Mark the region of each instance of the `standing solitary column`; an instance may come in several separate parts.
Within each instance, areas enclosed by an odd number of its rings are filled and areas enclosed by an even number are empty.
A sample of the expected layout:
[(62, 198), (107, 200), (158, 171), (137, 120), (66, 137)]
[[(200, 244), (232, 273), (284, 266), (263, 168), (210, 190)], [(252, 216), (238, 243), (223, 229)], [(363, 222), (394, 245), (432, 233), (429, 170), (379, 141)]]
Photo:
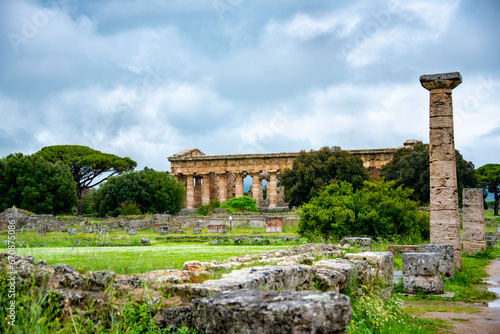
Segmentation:
[(235, 173), (235, 197), (240, 197), (244, 196), (244, 187), (243, 174), (239, 173)]
[(218, 181), (219, 189), (219, 200), (221, 204), (226, 202), (227, 200), (227, 187), (226, 174), (224, 173), (222, 173), (218, 175), (219, 177), (219, 183)]
[(463, 249), (465, 253), (473, 253), (482, 250), (486, 248), (485, 234), (484, 213), (483, 192), (483, 188), (465, 188), (463, 192)]
[(459, 211), (454, 139), (452, 97), (452, 90), (462, 82), (462, 78), (459, 72), (420, 76), (420, 81), (423, 87), (430, 91), (430, 143), (429, 147), (430, 159), (430, 240), (432, 244), (453, 244), (454, 250), (455, 267), (462, 269)]
[(194, 182), (193, 175), (187, 175), (186, 178), (186, 187), (187, 191), (186, 196), (186, 208), (194, 208), (194, 185), (193, 180)]
[(261, 199), (263, 196), (262, 185), (262, 181), (260, 176), (260, 172), (258, 172), (252, 174), (252, 197), (256, 200), (256, 204), (258, 207), (261, 203)]
[(210, 178), (208, 174), (204, 174), (202, 177), (202, 204), (205, 205), (210, 203)]
[(277, 182), (277, 172), (275, 171), (270, 171), (270, 177), (269, 181), (267, 185), (267, 197), (269, 201), (269, 207), (277, 207), (278, 203)]

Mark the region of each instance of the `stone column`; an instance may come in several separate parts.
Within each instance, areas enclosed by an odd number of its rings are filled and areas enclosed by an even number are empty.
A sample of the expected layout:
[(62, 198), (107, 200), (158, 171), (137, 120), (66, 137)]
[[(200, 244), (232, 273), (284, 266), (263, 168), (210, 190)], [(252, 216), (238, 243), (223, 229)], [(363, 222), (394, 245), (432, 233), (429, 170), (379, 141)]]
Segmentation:
[(186, 178), (186, 187), (187, 191), (186, 196), (186, 208), (194, 208), (194, 204), (195, 200), (194, 195), (194, 185), (193, 180), (194, 182), (193, 175), (187, 175)]
[(195, 179), (194, 196), (194, 206), (197, 207), (202, 204), (202, 182), (201, 184), (202, 177), (198, 175), (193, 179)]
[(463, 81), (459, 72), (420, 76), (420, 81), (423, 87), (430, 91), (430, 143), (429, 147), (430, 157), (430, 238), (432, 244), (452, 244), (454, 248), (455, 264), (457, 268), (462, 269), (460, 230), (458, 196), (453, 125), (452, 90)]
[(204, 174), (202, 177), (203, 181), (202, 186), (202, 204), (204, 205), (209, 204), (210, 200), (210, 179), (209, 174)]
[(219, 200), (221, 204), (226, 202), (227, 198), (227, 193), (226, 174), (224, 173), (222, 173), (218, 175), (219, 177), (219, 183), (218, 181), (219, 188), (218, 190)]
[(467, 188), (463, 190), (463, 210), (462, 208), (463, 216), (463, 250), (467, 253), (473, 253), (482, 250), (486, 248), (485, 233), (483, 197), (483, 188)]
[(277, 181), (277, 172), (275, 171), (269, 171), (270, 175), (269, 180), (267, 184), (267, 196), (269, 203), (269, 207), (277, 207), (278, 203)]
[(256, 205), (260, 207), (262, 196), (263, 198), (262, 181), (260, 176), (260, 172), (256, 172), (258, 173), (252, 173), (252, 195), (253, 197), (256, 201)]
[(241, 173), (236, 173), (235, 176), (235, 197), (240, 197), (244, 196), (244, 183), (243, 174)]

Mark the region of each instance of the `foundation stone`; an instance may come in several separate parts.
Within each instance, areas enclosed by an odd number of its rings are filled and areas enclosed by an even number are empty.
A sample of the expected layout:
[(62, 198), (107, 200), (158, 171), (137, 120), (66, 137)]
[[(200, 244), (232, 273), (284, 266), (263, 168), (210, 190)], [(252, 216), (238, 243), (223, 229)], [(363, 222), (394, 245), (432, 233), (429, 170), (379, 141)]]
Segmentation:
[(440, 294), (444, 293), (444, 284), (439, 272), (439, 256), (435, 253), (404, 253), (402, 258), (403, 262), (403, 283), (405, 290), (409, 293), (416, 293), (420, 290), (432, 294)]
[(266, 223), (265, 221), (266, 227), (266, 232), (268, 233), (273, 232), (277, 232), (281, 233), (283, 230), (283, 217), (266, 217)]
[(433, 244), (419, 245), (419, 253), (436, 253), (438, 256), (439, 265), (438, 268), (439, 272), (443, 273), (445, 277), (449, 279), (455, 277), (455, 271), (454, 252), (453, 245)]

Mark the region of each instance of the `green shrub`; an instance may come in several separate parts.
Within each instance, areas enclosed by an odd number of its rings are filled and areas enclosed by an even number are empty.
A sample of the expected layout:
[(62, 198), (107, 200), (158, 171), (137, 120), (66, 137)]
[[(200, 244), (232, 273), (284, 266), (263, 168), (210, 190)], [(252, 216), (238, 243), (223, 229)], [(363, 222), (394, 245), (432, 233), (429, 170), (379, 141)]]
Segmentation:
[(379, 238), (389, 238), (394, 235), (409, 239), (415, 243), (428, 238), (430, 232), (429, 217), (427, 213), (418, 211), (417, 202), (410, 200), (412, 189), (405, 189), (401, 187), (393, 188), (393, 182), (377, 181), (366, 181), (363, 188), (355, 192), (351, 184), (347, 182), (334, 183), (325, 188), (320, 194), (302, 207), (302, 212), (299, 222), (298, 234), (308, 237), (316, 235), (338, 239), (348, 236), (367, 236)]
[(222, 207), (230, 212), (242, 212), (247, 211), (258, 212), (258, 208), (256, 204), (256, 200), (252, 198), (246, 196), (242, 196), (244, 197), (230, 198), (228, 199), (226, 203), (222, 204), (221, 208)]
[(209, 203), (209, 204), (202, 205), (198, 206), (198, 207), (196, 210), (199, 215), (206, 216), (210, 213), (214, 211), (214, 209), (219, 208), (221, 205), (219, 201), (215, 199), (211, 199)]
[(132, 215), (139, 215), (142, 213), (141, 212), (138, 206), (135, 202), (136, 201), (129, 202), (131, 201), (126, 201), (120, 204), (120, 214), (123, 215), (127, 216)]

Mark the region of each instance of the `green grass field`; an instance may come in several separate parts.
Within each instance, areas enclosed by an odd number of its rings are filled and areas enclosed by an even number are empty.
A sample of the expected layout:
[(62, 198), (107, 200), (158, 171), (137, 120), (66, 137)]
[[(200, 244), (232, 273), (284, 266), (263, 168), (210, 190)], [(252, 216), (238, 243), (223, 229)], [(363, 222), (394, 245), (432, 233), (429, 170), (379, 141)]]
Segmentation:
[(110, 270), (120, 274), (141, 273), (152, 270), (181, 268), (184, 262), (192, 260), (206, 261), (219, 260), (224, 260), (230, 257), (248, 254), (259, 253), (271, 250), (291, 248), (295, 244), (285, 245), (214, 245), (187, 243), (177, 243), (152, 246), (108, 247), (51, 247), (29, 248), (17, 248), (16, 254), (22, 256), (33, 255), (36, 261), (43, 260), (52, 265), (59, 263), (63, 263), (74, 266), (80, 271), (95, 270)]

